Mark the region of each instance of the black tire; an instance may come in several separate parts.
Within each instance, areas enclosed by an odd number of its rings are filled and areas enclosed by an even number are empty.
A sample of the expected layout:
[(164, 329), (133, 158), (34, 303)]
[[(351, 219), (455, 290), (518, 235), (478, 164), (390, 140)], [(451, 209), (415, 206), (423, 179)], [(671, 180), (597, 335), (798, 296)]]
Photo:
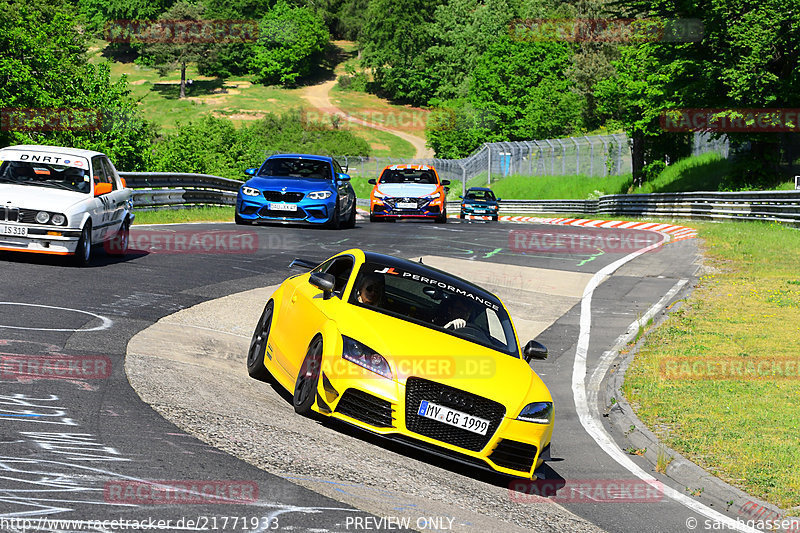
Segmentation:
[(356, 224), (356, 205), (354, 200), (351, 210), (350, 214), (346, 221), (344, 225), (345, 228), (354, 228)]
[(326, 227), (333, 229), (340, 229), (341, 225), (339, 214), (340, 208), (338, 198), (335, 204), (334, 211), (329, 220), (326, 224)]
[(499, 216), (496, 215), (492, 216), (492, 221), (498, 221), (498, 217)]
[(110, 241), (107, 249), (109, 255), (119, 257), (125, 256), (128, 250), (130, 233), (130, 222), (126, 219), (122, 224), (116, 235)]
[(73, 258), (74, 265), (82, 267), (87, 266), (91, 263), (91, 222), (87, 221), (82, 230)]
[(381, 220), (380, 218), (371, 213), (370, 214), (369, 218), (370, 222), (380, 222)]
[(447, 221), (447, 215), (446, 211), (436, 218), (436, 222), (439, 223), (446, 223)]
[(235, 223), (238, 225), (250, 225), (251, 221), (244, 219), (237, 213), (235, 213)]
[(293, 403), (296, 413), (306, 416), (311, 416), (313, 412), (312, 407), (316, 400), (316, 392), (320, 374), (323, 346), (322, 336), (318, 336), (314, 338), (309, 346), (306, 356), (301, 366), (296, 382), (293, 398)]
[(247, 356), (247, 369), (250, 377), (261, 381), (269, 382), (271, 378), (271, 374), (264, 364), (268, 337), (270, 332), (274, 308), (274, 300), (269, 300), (265, 306), (264, 310), (253, 334)]
[(460, 213), (459, 216), (460, 219), (465, 219), (465, 215), (464, 213)]

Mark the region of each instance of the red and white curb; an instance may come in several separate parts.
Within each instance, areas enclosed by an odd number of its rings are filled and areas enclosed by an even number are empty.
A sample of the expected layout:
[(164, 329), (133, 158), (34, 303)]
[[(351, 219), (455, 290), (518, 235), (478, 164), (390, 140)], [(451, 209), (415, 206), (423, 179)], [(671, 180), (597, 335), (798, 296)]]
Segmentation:
[[(503, 215), (499, 217), (499, 221), (509, 222), (575, 226), (612, 229), (631, 229), (647, 231), (651, 231), (669, 236), (672, 242), (693, 238), (697, 238), (697, 230), (686, 226), (662, 223), (611, 220), (589, 219), (563, 218), (547, 218), (528, 216), (513, 216)], [(358, 209), (359, 220), (367, 220), (369, 216), (369, 211)], [(468, 219), (490, 221), (492, 217), (472, 215)], [(458, 215), (449, 215), (449, 218), (459, 219)]]

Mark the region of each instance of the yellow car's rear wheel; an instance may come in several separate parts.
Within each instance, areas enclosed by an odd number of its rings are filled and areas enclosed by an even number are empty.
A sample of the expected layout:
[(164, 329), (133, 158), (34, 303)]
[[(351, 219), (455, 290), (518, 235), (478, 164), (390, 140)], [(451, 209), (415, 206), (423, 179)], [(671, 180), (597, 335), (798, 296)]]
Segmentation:
[(293, 399), (293, 404), (296, 412), (302, 415), (308, 416), (312, 414), (312, 407), (316, 399), (316, 391), (320, 373), (323, 349), (323, 338), (319, 335), (314, 338), (309, 346), (306, 356), (301, 366), (296, 382)]
[(249, 376), (262, 381), (268, 381), (271, 376), (264, 364), (264, 359), (273, 316), (274, 304), (272, 299), (267, 303), (252, 337), (247, 359), (247, 368)]

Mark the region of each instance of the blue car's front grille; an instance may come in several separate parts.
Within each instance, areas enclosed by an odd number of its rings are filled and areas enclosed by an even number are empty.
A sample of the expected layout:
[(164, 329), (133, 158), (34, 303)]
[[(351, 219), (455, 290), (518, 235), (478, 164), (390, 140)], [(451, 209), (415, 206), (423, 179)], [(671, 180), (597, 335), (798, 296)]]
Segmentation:
[(298, 192), (265, 191), (264, 191), (263, 194), (266, 200), (273, 202), (298, 202), (302, 200), (304, 196), (304, 193)]

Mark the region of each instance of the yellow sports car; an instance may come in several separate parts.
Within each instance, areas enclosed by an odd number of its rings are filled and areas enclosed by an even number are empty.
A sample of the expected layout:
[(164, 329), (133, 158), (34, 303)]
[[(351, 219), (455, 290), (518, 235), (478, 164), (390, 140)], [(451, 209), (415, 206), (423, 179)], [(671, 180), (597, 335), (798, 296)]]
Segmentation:
[(534, 470), (548, 458), (553, 426), (553, 402), (547, 387), (529, 365), (530, 359), (545, 359), (548, 350), (540, 343), (531, 340), (521, 349), (508, 311), (496, 296), (464, 280), (420, 263), (352, 248), (318, 264), (296, 259), (291, 265), (308, 268), (311, 272), (286, 279), (269, 299), (254, 333), (247, 358), (248, 373), (256, 379), (274, 380), (293, 395), (294, 410), (303, 415), (318, 413), (437, 454), (515, 476), (535, 479)]

